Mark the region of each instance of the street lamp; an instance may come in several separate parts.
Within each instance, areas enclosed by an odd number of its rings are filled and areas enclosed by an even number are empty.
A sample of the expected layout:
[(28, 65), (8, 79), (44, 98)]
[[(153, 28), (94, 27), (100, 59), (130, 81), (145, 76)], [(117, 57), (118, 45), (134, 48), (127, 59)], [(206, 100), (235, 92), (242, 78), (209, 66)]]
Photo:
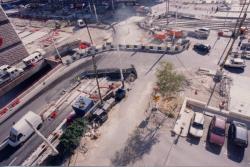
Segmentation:
[[(99, 83), (98, 78), (97, 66), (95, 60), (95, 56), (96, 55), (92, 54), (92, 62), (95, 74), (95, 77), (98, 90), (98, 94), (101, 102), (101, 104), (103, 104), (103, 100), (101, 95)], [(84, 20), (85, 24), (87, 29), (88, 35), (90, 39), (91, 45), (93, 46), (94, 44), (89, 30), (88, 25), (85, 19)]]
[(122, 85), (123, 89), (125, 85), (124, 82), (124, 78), (122, 70), (122, 65), (120, 51), (118, 40), (115, 28), (112, 26), (113, 32), (113, 36), (114, 42), (117, 46), (117, 50), (119, 58), (120, 72), (121, 79)]

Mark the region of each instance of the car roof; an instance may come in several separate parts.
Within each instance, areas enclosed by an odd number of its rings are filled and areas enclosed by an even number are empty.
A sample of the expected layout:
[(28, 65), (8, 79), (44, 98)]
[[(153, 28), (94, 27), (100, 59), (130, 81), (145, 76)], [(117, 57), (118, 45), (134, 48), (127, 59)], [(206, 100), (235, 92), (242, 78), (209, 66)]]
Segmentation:
[(226, 124), (226, 120), (220, 117), (215, 117), (215, 126), (222, 129), (225, 129)]
[(204, 123), (204, 115), (201, 113), (196, 112), (194, 116), (194, 122), (202, 124)]
[(243, 59), (239, 58), (234, 58), (233, 61), (239, 63), (243, 63), (245, 61)]
[(244, 123), (236, 122), (238, 121), (233, 121), (233, 123), (235, 126), (236, 130), (236, 134), (235, 134), (237, 139), (246, 140), (247, 140), (248, 136), (248, 131), (246, 125)]

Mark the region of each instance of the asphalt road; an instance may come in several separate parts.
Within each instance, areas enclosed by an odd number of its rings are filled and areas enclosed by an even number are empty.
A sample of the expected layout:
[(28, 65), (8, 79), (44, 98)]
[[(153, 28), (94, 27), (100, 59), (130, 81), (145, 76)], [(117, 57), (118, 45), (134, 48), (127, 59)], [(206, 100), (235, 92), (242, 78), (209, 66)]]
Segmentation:
[[(217, 62), (223, 50), (223, 47), (228, 39), (222, 38), (217, 41), (214, 35), (210, 35), (210, 38), (204, 43), (208, 43), (212, 46), (212, 50), (210, 54), (205, 56), (202, 56), (196, 53), (192, 50), (192, 46), (186, 51), (177, 55), (154, 54), (152, 53), (126, 52), (120, 52), (121, 57), (122, 67), (127, 67), (131, 64), (134, 64), (139, 74), (139, 77), (155, 71), (160, 61), (167, 60), (173, 62), (177, 69), (192, 70), (190, 71), (196, 70), (200, 67), (216, 70), (217, 66)], [(76, 75), (85, 70), (92, 67), (90, 62), (82, 64), (82, 68), (77, 69), (73, 72), (69, 74), (62, 80), (55, 83), (50, 87), (42, 92), (28, 104), (21, 109), (14, 115), (6, 121), (1, 125), (0, 134), (0, 141), (2, 141), (8, 137), (10, 129), (13, 123), (20, 119), (20, 117), (30, 110), (39, 113), (44, 106), (50, 102), (56, 100), (60, 96), (60, 92), (64, 89), (70, 86), (71, 81)], [(15, 149), (11, 149), (8, 147), (0, 152), (0, 165), (8, 165), (12, 161), (12, 165), (18, 165), (42, 142), (38, 137), (34, 135), (20, 148), (16, 152)], [(97, 62), (98, 68), (106, 68), (119, 67), (120, 65), (117, 52), (108, 52), (102, 54), (98, 56), (98, 60)], [(45, 136), (49, 135), (58, 124), (62, 121), (71, 110), (70, 106), (61, 113), (58, 116), (54, 121), (50, 122), (46, 122), (41, 130)], [(246, 66), (246, 70), (242, 73), (237, 75), (249, 76), (250, 72)], [(193, 40), (193, 43), (198, 42), (205, 42), (200, 40)], [(247, 62), (247, 63), (249, 67), (249, 62)]]

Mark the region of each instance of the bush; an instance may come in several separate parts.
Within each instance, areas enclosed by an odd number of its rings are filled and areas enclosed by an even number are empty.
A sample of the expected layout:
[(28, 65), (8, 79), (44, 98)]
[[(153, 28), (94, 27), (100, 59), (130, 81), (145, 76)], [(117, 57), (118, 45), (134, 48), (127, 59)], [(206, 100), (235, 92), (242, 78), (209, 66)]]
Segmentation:
[(160, 67), (157, 71), (157, 86), (159, 87), (159, 91), (163, 97), (165, 97), (170, 96), (178, 91), (181, 87), (185, 79), (186, 78), (182, 75), (178, 74), (174, 71), (173, 70), (173, 65), (169, 62), (165, 62), (161, 63)]
[(82, 118), (78, 118), (69, 126), (68, 126), (63, 134), (60, 139), (60, 145), (59, 143), (60, 148), (60, 152), (62, 152), (62, 154), (67, 154), (65, 155), (71, 154), (73, 153), (76, 148), (77, 148), (80, 143), (81, 138), (83, 135), (87, 130), (87, 126), (88, 122), (84, 119)]

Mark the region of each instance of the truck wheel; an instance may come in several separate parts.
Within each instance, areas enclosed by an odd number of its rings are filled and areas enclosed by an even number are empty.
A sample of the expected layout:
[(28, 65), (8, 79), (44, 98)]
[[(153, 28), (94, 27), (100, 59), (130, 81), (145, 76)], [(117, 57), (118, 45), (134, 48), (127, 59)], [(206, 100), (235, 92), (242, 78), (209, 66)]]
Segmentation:
[(43, 124), (39, 124), (37, 128), (38, 130), (41, 129), (42, 125)]

